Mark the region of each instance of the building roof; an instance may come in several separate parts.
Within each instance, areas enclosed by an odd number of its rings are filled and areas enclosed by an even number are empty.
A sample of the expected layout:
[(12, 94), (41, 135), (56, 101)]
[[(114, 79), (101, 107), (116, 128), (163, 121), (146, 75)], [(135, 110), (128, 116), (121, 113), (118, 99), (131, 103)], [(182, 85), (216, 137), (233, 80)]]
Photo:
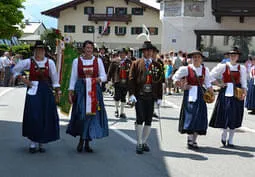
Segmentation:
[[(61, 11), (71, 7), (74, 7), (84, 2), (90, 1), (92, 2), (95, 0), (74, 0), (69, 2), (68, 2), (61, 5), (45, 11), (41, 12), (41, 14), (49, 16), (56, 18), (60, 18), (59, 17)], [(143, 7), (152, 9), (156, 11), (159, 11), (159, 9), (154, 7), (150, 5), (140, 1), (141, 0), (125, 0), (127, 3), (130, 2), (134, 3)]]
[(29, 36), (19, 38), (19, 41), (33, 41), (40, 40), (40, 35), (27, 35)]
[(44, 28), (46, 29), (46, 28), (42, 22), (29, 22), (26, 24), (25, 22), (25, 28), (21, 30), (26, 34), (31, 34), (35, 33), (35, 31), (41, 26), (39, 25), (43, 25)]

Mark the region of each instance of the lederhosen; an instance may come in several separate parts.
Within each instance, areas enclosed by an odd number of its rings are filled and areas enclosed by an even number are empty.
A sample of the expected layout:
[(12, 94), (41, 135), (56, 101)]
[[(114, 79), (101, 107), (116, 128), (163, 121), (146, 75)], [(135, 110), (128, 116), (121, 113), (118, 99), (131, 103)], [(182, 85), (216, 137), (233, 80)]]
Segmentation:
[[(244, 101), (241, 101), (234, 97), (235, 96), (229, 97), (225, 96), (225, 94), (226, 88), (222, 88), (219, 93), (211, 118), (209, 125), (212, 127), (217, 128), (222, 128), (226, 129), (227, 128), (234, 129), (240, 127), (242, 124), (244, 108)], [(232, 83), (234, 84), (232, 80), (231, 75), (235, 81), (236, 87), (241, 87), (240, 80), (240, 65), (238, 65), (238, 71), (230, 71), (230, 67), (226, 64), (226, 68), (224, 73), (223, 74), (223, 79), (224, 83)]]
[(36, 94), (32, 95), (26, 94), (26, 98), (25, 105), (23, 120), (23, 135), (33, 141), (41, 143), (47, 143), (59, 139), (59, 119), (56, 106), (55, 99), (53, 93), (51, 84), (51, 80), (49, 76), (49, 63), (48, 58), (45, 64), (44, 68), (40, 68), (35, 61), (31, 58), (30, 72), (29, 81), (37, 81), (39, 82)]
[(158, 90), (158, 85), (154, 83), (153, 82), (153, 78), (156, 74), (158, 67), (158, 63), (153, 61), (152, 62), (148, 69), (144, 66), (145, 67), (145, 71), (144, 75), (145, 81), (142, 86), (140, 90), (139, 95), (137, 95), (137, 101), (135, 106), (136, 112), (136, 123), (139, 125), (143, 124), (143, 123), (148, 126), (150, 126), (152, 121), (153, 111), (154, 104), (154, 100), (158, 98), (153, 97), (153, 92), (157, 92)]
[[(198, 77), (198, 80), (196, 74), (193, 72), (195, 72), (189, 65), (188, 68), (188, 76), (186, 77), (188, 84), (189, 85), (198, 87), (197, 92), (197, 100), (194, 102), (190, 102), (188, 98), (189, 98), (189, 90), (185, 90), (184, 93), (182, 105), (180, 114), (179, 125), (179, 132), (181, 133), (185, 133), (190, 134), (197, 133), (201, 135), (205, 135), (206, 134), (208, 121), (207, 116), (207, 107), (205, 102), (203, 98), (203, 94), (202, 87), (200, 87), (200, 84), (203, 85), (205, 76), (205, 68), (206, 67), (202, 66), (202, 76)], [(198, 81), (199, 78), (199, 83)]]
[(131, 64), (131, 61), (127, 59), (125, 59), (125, 61), (119, 64), (118, 68), (118, 72), (114, 74), (118, 74), (119, 76), (120, 82), (114, 83), (115, 92), (114, 95), (114, 100), (117, 101), (126, 102), (126, 97), (128, 89), (128, 80), (129, 72)]

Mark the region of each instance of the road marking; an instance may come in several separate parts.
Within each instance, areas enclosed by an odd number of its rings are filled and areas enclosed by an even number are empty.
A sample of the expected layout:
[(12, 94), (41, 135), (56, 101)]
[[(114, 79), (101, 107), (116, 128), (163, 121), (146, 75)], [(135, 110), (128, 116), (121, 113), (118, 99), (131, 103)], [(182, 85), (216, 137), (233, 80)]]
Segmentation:
[(180, 107), (175, 104), (169, 101), (165, 100), (163, 100), (163, 104), (164, 102), (173, 108), (178, 108)]
[(255, 130), (247, 127), (241, 127), (236, 130), (238, 130), (242, 132), (242, 131), (247, 132), (255, 133)]
[(116, 133), (124, 138), (133, 144), (137, 144), (137, 141), (125, 133), (121, 131), (114, 126), (110, 126), (110, 129), (114, 131)]
[(8, 92), (14, 89), (15, 88), (10, 88), (6, 89), (0, 93), (0, 97), (4, 95)]

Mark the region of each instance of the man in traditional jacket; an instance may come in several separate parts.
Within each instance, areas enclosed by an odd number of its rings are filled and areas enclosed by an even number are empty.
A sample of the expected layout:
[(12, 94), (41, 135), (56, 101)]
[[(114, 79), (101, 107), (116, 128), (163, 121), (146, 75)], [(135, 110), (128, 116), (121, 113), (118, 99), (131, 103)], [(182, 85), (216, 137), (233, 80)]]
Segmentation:
[[(106, 54), (108, 51), (108, 50), (104, 45), (100, 48), (99, 49), (99, 53), (98, 57), (102, 59), (106, 74), (108, 71), (108, 70), (110, 63), (110, 59), (108, 55)], [(102, 85), (102, 90), (103, 92), (106, 91), (106, 82), (103, 82)]]
[[(123, 48), (118, 51), (119, 57), (119, 58), (114, 60), (110, 65), (108, 72), (108, 79), (109, 81), (112, 80), (115, 89), (114, 96), (115, 104), (116, 108), (115, 115), (117, 118), (119, 115), (121, 119), (122, 118), (126, 118), (126, 116), (124, 112), (124, 107), (126, 103), (126, 97), (128, 89), (128, 80), (129, 72), (131, 65), (131, 60), (127, 58), (127, 51)], [(119, 102), (121, 102), (120, 109), (120, 115), (119, 114)]]
[(135, 103), (136, 115), (136, 121), (135, 125), (137, 137), (137, 141), (136, 152), (138, 154), (143, 154), (144, 150), (146, 152), (150, 151), (150, 149), (146, 142), (149, 136), (151, 129), (151, 125), (153, 113), (154, 100), (157, 100), (157, 104), (160, 104), (162, 99), (162, 90), (159, 89), (162, 84), (160, 67), (161, 68), (159, 63), (153, 60), (152, 61), (153, 46), (150, 41), (145, 41), (141, 49), (143, 56), (142, 58), (133, 62), (130, 70), (129, 79), (129, 85), (130, 101)]

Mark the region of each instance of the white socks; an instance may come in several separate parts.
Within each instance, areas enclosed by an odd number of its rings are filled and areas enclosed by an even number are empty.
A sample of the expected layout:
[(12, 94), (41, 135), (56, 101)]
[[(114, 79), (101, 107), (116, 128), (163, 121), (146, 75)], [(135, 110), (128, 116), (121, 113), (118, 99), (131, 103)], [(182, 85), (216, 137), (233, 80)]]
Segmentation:
[(229, 132), (229, 141), (228, 139), (229, 144), (233, 144), (233, 139), (235, 131), (234, 129), (230, 129)]
[(117, 111), (118, 112), (119, 105), (119, 101), (115, 101), (116, 112)]
[(223, 129), (222, 136), (221, 137), (223, 141), (226, 141), (227, 139), (227, 129)]
[(193, 134), (193, 140), (192, 138), (193, 143), (198, 143), (196, 142), (198, 135), (197, 133), (196, 133)]
[(151, 130), (151, 126), (149, 126), (145, 125), (143, 129), (143, 143), (147, 143), (146, 142), (150, 134)]
[(136, 123), (135, 127), (137, 136), (137, 144), (142, 144), (143, 142), (142, 141), (143, 129), (143, 125), (137, 125)]
[(121, 102), (120, 110), (120, 114), (124, 114), (124, 107), (126, 103), (125, 102)]

